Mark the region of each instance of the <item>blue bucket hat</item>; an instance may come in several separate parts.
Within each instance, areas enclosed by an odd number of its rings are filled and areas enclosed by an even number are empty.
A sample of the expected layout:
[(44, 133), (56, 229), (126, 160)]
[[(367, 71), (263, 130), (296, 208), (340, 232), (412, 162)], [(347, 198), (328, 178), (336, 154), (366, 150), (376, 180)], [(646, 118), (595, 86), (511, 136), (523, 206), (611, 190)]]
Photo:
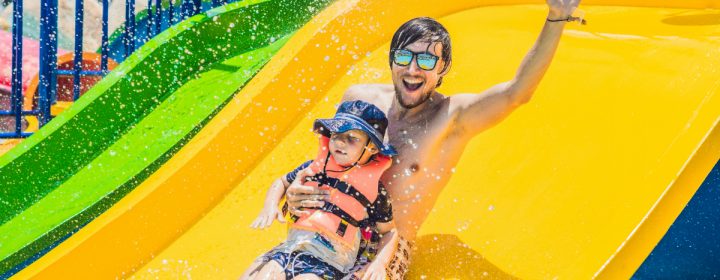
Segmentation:
[(314, 123), (314, 130), (324, 136), (329, 137), (331, 133), (342, 133), (351, 130), (360, 130), (366, 133), (374, 144), (380, 149), (380, 153), (387, 156), (393, 156), (398, 154), (391, 145), (383, 143), (384, 135), (388, 125), (388, 121), (384, 113), (374, 105), (366, 102), (357, 100), (358, 101), (348, 101), (341, 103), (333, 119), (317, 119)]

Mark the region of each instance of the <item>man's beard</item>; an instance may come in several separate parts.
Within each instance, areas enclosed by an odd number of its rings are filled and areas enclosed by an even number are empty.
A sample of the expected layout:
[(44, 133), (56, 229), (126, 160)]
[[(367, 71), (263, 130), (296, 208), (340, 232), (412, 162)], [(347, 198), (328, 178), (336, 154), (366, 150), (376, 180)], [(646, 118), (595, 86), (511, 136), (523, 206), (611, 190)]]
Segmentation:
[(397, 85), (394, 85), (395, 91), (395, 95), (396, 99), (402, 108), (407, 109), (412, 109), (422, 104), (428, 100), (432, 94), (433, 90), (435, 89), (432, 89), (425, 93), (422, 93), (422, 95), (418, 101), (414, 103), (410, 104), (405, 103), (403, 99), (399, 89)]

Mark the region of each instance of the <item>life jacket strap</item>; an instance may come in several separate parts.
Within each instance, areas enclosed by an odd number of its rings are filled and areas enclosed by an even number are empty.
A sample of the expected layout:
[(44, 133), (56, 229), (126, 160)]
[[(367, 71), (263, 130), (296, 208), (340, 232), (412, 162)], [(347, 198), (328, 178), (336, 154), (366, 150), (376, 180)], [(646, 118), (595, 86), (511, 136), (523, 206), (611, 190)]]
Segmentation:
[[(325, 205), (318, 210), (320, 210), (328, 212), (340, 217), (341, 221), (336, 233), (343, 237), (348, 225), (351, 225), (358, 228), (363, 228), (369, 225), (369, 220), (365, 219), (358, 221), (351, 216), (346, 212), (336, 205), (329, 202), (325, 202)], [(289, 214), (291, 222), (297, 222), (300, 217), (293, 214)], [(288, 207), (286, 202), (283, 207), (283, 212), (287, 211)]]
[(330, 202), (325, 202), (324, 206), (321, 208), (322, 210), (333, 214), (339, 217), (343, 220), (347, 222), (349, 224), (355, 227), (360, 227), (361, 223), (346, 212), (336, 205)]
[(291, 213), (289, 213), (289, 205), (286, 200), (286, 202), (284, 202), (282, 207), (281, 209), (283, 216), (289, 216), (290, 219), (292, 223), (296, 222), (299, 218), (299, 217)]
[(330, 177), (325, 174), (317, 174), (313, 179), (317, 181), (321, 185), (326, 185), (335, 189), (352, 197), (363, 205), (366, 209), (372, 207), (372, 202), (364, 195), (358, 190), (352, 186), (341, 180), (336, 178)]

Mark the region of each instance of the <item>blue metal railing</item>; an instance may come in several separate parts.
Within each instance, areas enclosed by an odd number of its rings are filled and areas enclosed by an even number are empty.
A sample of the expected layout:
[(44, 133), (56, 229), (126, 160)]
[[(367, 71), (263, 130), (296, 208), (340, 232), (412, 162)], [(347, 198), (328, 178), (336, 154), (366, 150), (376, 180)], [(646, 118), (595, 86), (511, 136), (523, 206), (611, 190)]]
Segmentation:
[(84, 5), (83, 0), (76, 0), (75, 19), (75, 44), (73, 60), (73, 100), (78, 100), (80, 93), (80, 76), (82, 59), (83, 39), (83, 24), (77, 24), (84, 22)]
[(18, 1), (13, 6), (13, 19), (12, 30), (13, 34), (12, 39), (12, 52), (11, 95), (11, 111), (15, 117), (15, 128), (14, 133), (21, 137), (22, 137), (22, 86), (22, 31), (23, 27), (22, 22), (23, 5), (22, 1)]
[[(13, 116), (15, 124), (12, 131), (0, 131), (0, 138), (23, 138), (32, 134), (23, 130), (23, 120), (25, 116), (36, 116), (41, 127), (51, 120), (51, 106), (57, 102), (57, 76), (73, 76), (73, 101), (80, 97), (81, 91), (81, 76), (105, 76), (108, 72), (108, 61), (111, 56), (111, 46), (109, 42), (108, 17), (109, 0), (102, 0), (102, 24), (100, 70), (84, 70), (82, 57), (84, 9), (83, 0), (75, 0), (75, 39), (73, 53), (73, 65), (71, 70), (58, 69), (57, 61), (58, 43), (58, 0), (41, 0), (39, 48), (39, 73), (37, 93), (37, 108), (30, 110), (23, 110), (22, 68), (23, 20), (23, 0), (15, 0), (13, 7), (12, 44), (12, 52), (11, 105), (10, 110), (0, 110), (0, 117)], [(235, 1), (221, 0), (210, 0), (210, 6), (203, 7), (202, 0), (180, 0), (179, 7), (174, 6), (179, 0), (148, 0), (147, 19), (141, 39), (138, 35), (139, 30), (136, 24), (135, 0), (125, 0), (125, 22), (120, 39), (123, 48), (121, 60), (128, 56), (145, 42), (181, 20), (199, 13), (205, 8), (217, 7)], [(163, 1), (167, 8), (163, 9)]]
[(40, 33), (39, 68), (38, 99), (38, 111), (39, 109), (38, 119), (41, 126), (50, 121), (50, 107), (52, 103), (52, 99), (56, 96), (56, 88), (57, 78), (56, 74), (57, 66), (57, 23), (58, 19), (57, 12), (57, 0), (42, 0), (41, 5)]
[(101, 50), (101, 71), (105, 73), (108, 72), (109, 43), (108, 42), (108, 7), (109, 5), (108, 0), (102, 0), (102, 27)]

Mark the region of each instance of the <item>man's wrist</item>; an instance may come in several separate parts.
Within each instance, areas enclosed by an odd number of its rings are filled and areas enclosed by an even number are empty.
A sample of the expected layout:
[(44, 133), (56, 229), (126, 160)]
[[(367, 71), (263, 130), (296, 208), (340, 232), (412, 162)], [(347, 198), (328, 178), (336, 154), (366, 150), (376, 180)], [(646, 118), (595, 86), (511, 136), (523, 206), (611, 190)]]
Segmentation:
[(550, 9), (548, 13), (547, 18), (548, 19), (554, 20), (559, 19), (565, 19), (569, 17), (571, 15), (559, 10)]
[(548, 22), (556, 23), (560, 23), (571, 22), (576, 21), (583, 25), (586, 25), (586, 20), (582, 18), (578, 17), (568, 16), (569, 17), (556, 19), (548, 18), (545, 20)]
[(586, 25), (586, 21), (583, 17), (581, 12), (581, 15), (576, 17), (572, 13), (568, 13), (565, 11), (561, 11), (553, 10), (551, 9), (548, 13), (546, 20), (548, 22), (556, 23), (560, 24), (577, 21), (578, 23), (582, 25)]
[(546, 20), (547, 22), (554, 23), (563, 24), (568, 22), (572, 20), (569, 20), (569, 17), (565, 17), (557, 18), (548, 17)]
[(388, 267), (390, 263), (391, 259), (389, 258), (386, 259), (388, 260), (377, 258), (376, 259), (372, 261), (369, 265), (371, 266), (384, 267)]
[(571, 18), (571, 15), (567, 14), (557, 13), (549, 13), (546, 19), (546, 21), (551, 22), (556, 22), (561, 23), (568, 22), (568, 19)]

